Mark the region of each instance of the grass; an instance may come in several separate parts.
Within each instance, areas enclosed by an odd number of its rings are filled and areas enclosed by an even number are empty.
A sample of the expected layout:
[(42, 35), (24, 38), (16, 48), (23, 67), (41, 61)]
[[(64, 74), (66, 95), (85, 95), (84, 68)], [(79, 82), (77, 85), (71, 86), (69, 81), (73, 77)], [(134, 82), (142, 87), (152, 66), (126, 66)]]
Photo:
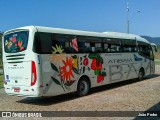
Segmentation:
[(0, 75), (0, 88), (4, 86), (3, 85), (4, 75)]
[(155, 61), (155, 63), (156, 65), (160, 65), (160, 61)]

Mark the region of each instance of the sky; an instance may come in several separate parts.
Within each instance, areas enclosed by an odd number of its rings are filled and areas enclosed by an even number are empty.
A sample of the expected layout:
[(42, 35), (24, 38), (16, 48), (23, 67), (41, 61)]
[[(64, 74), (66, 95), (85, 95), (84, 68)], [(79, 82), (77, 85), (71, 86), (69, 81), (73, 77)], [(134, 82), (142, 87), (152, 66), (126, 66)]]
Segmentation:
[(0, 31), (4, 32), (4, 31), (15, 28), (24, 26), (33, 25), (52, 27), (56, 28), (60, 28), (80, 30), (88, 31), (103, 32), (107, 31), (116, 32), (127, 32), (127, 11), (126, 7), (128, 2), (129, 10), (128, 14), (129, 22), (129, 29), (130, 33), (140, 35), (144, 35), (154, 37), (160, 37), (160, 0), (0, 0)]

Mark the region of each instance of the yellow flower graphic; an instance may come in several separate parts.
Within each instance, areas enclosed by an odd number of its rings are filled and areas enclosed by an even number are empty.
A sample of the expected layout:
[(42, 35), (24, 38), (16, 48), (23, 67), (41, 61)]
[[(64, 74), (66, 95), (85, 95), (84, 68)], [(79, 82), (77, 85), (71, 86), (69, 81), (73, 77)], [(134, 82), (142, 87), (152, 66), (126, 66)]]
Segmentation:
[(54, 62), (60, 65), (60, 62), (64, 59), (65, 55), (66, 54), (51, 54), (53, 55), (49, 55), (50, 59), (50, 62)]
[(72, 70), (73, 62), (72, 64), (73, 60), (74, 59), (66, 57), (66, 61), (62, 60), (62, 61), (64, 65), (65, 66), (60, 67), (61, 72), (60, 75), (61, 76), (63, 80), (68, 81), (70, 81), (71, 77), (75, 78), (74, 77), (74, 76), (72, 72), (73, 68)]
[(76, 55), (72, 55), (71, 57), (73, 61), (73, 67), (76, 68), (78, 67), (78, 59)]
[(63, 48), (62, 50), (62, 46), (58, 46), (56, 43), (56, 47), (52, 47), (54, 51), (52, 51), (52, 54), (56, 54), (57, 53), (61, 54), (64, 50)]
[[(62, 46), (55, 45), (57, 46), (55, 47), (51, 47), (53, 48), (52, 55), (49, 55), (50, 59), (50, 62), (56, 62), (57, 64), (61, 64), (60, 63), (65, 56), (65, 54), (63, 54), (64, 49), (63, 51)], [(55, 53), (60, 53), (58, 54)]]
[(73, 67), (76, 68), (78, 67), (78, 59), (76, 58), (77, 59), (73, 59)]

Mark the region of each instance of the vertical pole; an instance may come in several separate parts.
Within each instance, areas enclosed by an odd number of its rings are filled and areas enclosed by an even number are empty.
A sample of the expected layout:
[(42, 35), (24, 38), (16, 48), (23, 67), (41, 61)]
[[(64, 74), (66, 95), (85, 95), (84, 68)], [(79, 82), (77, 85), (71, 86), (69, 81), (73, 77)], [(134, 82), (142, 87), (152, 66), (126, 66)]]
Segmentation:
[(127, 12), (127, 33), (129, 33), (129, 3), (127, 3), (127, 8), (126, 6)]
[(129, 33), (129, 20), (127, 20), (127, 33)]

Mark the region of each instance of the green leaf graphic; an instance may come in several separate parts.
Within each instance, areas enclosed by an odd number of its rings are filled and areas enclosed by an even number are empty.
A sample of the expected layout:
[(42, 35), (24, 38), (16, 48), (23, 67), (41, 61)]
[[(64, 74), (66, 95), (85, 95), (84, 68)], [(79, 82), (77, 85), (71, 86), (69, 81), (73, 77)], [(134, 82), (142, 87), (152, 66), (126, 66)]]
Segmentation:
[(71, 56), (73, 59), (76, 59), (77, 57), (78, 56), (75, 55)]
[(77, 80), (71, 80), (66, 83), (65, 84), (65, 85), (70, 86)]
[(72, 89), (70, 87), (65, 84), (64, 83), (65, 88), (70, 91)]
[(90, 53), (88, 57), (91, 59), (97, 58), (96, 57), (96, 53)]
[(82, 57), (80, 57), (80, 63), (82, 61)]
[(59, 73), (58, 69), (55, 65), (51, 63), (51, 65), (52, 69)]
[(90, 70), (90, 68), (88, 67), (89, 72)]
[(100, 63), (104, 64), (103, 63), (103, 59), (100, 55), (99, 59)]
[(85, 65), (83, 68), (83, 74), (85, 71)]
[(78, 70), (76, 68), (72, 67), (73, 71), (77, 74), (79, 74)]
[(106, 72), (103, 71), (101, 74), (102, 76), (106, 76)]
[(103, 59), (97, 52), (96, 57), (98, 65), (100, 63), (104, 64), (103, 63)]
[(94, 70), (94, 74), (96, 75), (100, 74), (100, 71), (98, 70)]
[(55, 78), (51, 76), (52, 79), (56, 84), (61, 86), (61, 83)]

